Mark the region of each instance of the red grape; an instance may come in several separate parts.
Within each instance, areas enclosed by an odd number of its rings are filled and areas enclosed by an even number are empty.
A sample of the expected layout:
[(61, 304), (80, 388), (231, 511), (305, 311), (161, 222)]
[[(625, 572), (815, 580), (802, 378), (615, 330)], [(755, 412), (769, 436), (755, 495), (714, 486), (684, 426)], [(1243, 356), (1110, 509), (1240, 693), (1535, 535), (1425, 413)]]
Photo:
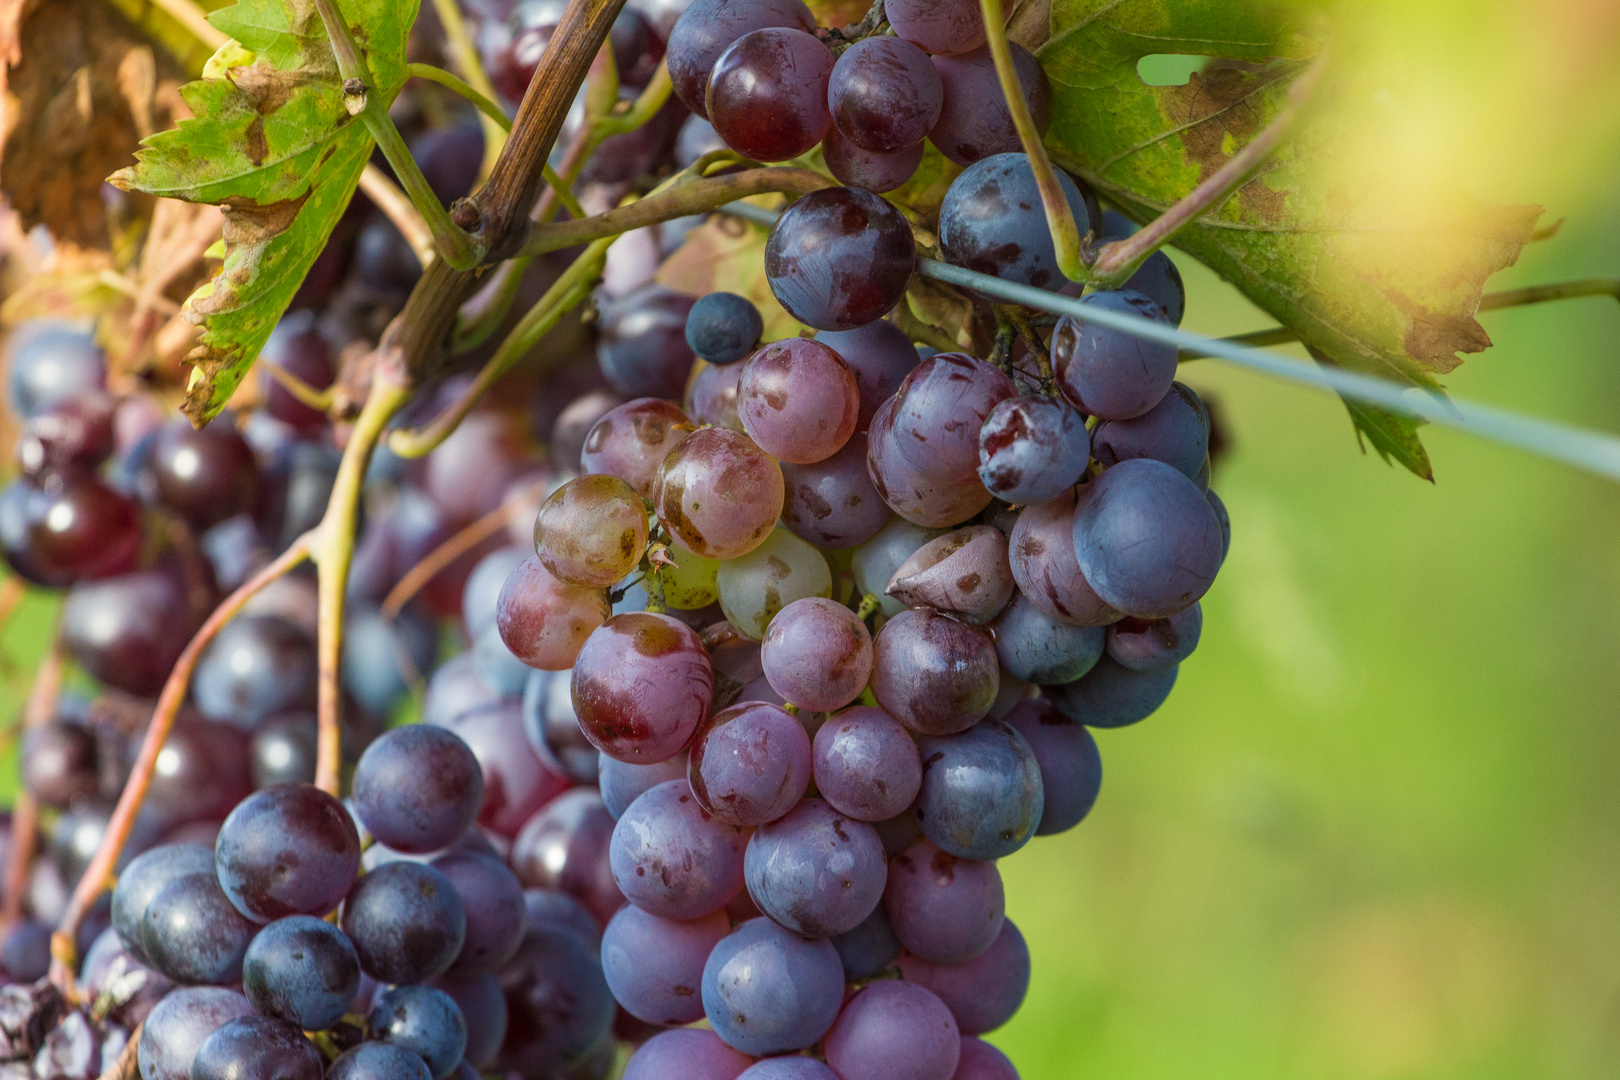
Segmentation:
[(738, 388), (738, 414), (744, 428), (762, 450), (785, 463), (808, 464), (824, 460), (839, 450), (855, 431), (859, 406), (858, 388), (853, 372), (833, 349), (817, 341), (791, 337), (765, 346), (745, 362)]
[(828, 88), (828, 105), (838, 130), (856, 146), (873, 153), (892, 153), (920, 144), (938, 120), (943, 103), (943, 86), (938, 72), (924, 52), (915, 45), (898, 37), (876, 36), (857, 41), (838, 58)]
[(834, 62), (825, 44), (803, 30), (773, 27), (753, 31), (735, 40), (716, 61), (705, 93), (706, 114), (725, 143), (744, 156), (766, 162), (785, 161), (809, 152), (820, 142), (832, 124), (827, 95)]

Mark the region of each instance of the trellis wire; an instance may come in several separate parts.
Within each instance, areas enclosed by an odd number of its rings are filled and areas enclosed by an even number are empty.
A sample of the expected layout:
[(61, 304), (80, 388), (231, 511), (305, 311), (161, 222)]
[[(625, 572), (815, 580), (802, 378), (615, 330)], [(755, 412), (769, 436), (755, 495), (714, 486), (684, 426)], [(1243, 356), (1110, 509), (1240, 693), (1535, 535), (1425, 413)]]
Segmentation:
[[(1061, 315), (1070, 315), (1135, 336), (1189, 350), (1257, 372), (1375, 406), (1397, 414), (1448, 427), (1602, 475), (1620, 481), (1620, 437), (1545, 420), (1486, 405), (1441, 396), (1373, 376), (1286, 358), (1269, 352), (1184, 331), (1127, 314), (1080, 303), (1077, 299), (1011, 282), (935, 260), (918, 259), (917, 273), (1013, 303)], [(741, 202), (727, 205), (724, 211), (767, 226), (776, 223), (778, 212)]]

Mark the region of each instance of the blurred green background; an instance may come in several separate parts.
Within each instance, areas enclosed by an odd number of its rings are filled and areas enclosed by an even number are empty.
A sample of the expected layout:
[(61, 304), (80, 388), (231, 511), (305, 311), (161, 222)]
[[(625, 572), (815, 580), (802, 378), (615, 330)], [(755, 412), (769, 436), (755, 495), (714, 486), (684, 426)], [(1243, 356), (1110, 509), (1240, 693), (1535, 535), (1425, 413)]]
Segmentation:
[[(1215, 398), (1236, 444), (1214, 478), (1233, 518), (1232, 555), (1205, 604), (1205, 636), (1166, 707), (1139, 726), (1097, 734), (1106, 767), (1102, 796), (1090, 819), (1066, 836), (1038, 841), (1003, 863), (1010, 914), (1030, 940), (1035, 974), (1025, 1009), (995, 1037), (1029, 1080), (1203, 1078), (1359, 1080), (1620, 1077), (1620, 506), (1620, 486), (1443, 430), (1425, 429), (1438, 481), (1433, 487), (1358, 451), (1346, 413), (1337, 401), (1203, 361), (1183, 368), (1185, 381)], [(1428, 131), (1469, 189), (1499, 201), (1542, 202), (1564, 229), (1490, 282), (1489, 288), (1620, 273), (1619, 7), (1613, 3), (1418, 3), (1368, 5), (1352, 15), (1378, 48), (1402, 119)], [(1443, 381), (1460, 396), (1620, 432), (1620, 304), (1590, 298), (1482, 316), (1495, 345)], [(1179, 257), (1189, 288), (1188, 329), (1222, 335), (1263, 327), (1270, 321), (1208, 272)]]

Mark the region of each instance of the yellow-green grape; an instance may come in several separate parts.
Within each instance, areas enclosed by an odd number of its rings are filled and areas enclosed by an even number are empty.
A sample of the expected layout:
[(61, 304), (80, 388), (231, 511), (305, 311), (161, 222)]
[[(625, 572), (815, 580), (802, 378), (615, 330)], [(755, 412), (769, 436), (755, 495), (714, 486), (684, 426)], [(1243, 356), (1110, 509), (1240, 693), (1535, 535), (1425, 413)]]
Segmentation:
[(797, 600), (813, 596), (830, 597), (833, 575), (820, 551), (783, 528), (777, 528), (753, 552), (720, 564), (717, 576), (720, 603), (725, 616), (739, 632), (756, 640), (762, 640), (772, 618), (784, 607)]
[(604, 589), (623, 578), (641, 559), (648, 542), (648, 523), (644, 503), (633, 487), (617, 477), (601, 474), (578, 477), (556, 490), (541, 507), (535, 524), (535, 545), (538, 558), (557, 579), (572, 585)]
[(681, 610), (696, 610), (710, 605), (718, 599), (717, 573), (722, 563), (702, 557), (673, 544), (669, 546), (668, 554), (675, 566), (663, 565), (658, 568), (657, 575), (662, 586), (666, 604), (671, 608)]

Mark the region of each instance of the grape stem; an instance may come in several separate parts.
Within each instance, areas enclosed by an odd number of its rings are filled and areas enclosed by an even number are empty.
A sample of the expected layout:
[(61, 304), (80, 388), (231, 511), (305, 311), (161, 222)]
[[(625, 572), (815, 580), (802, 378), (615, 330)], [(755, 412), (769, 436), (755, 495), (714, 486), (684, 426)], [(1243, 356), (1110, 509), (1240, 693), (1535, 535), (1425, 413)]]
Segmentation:
[(1040, 191), (1060, 270), (1072, 281), (1087, 281), (1091, 275), (1082, 258), (1082, 238), (1056, 173), (1047, 155), (1017, 74), (1006, 32), (1006, 21), (1001, 0), (980, 0), (988, 44), (1007, 106)]
[(378, 207), (407, 240), (420, 265), (425, 266), (437, 256), (432, 230), (405, 192), (382, 172), (377, 166), (368, 163), (361, 173), (360, 188)]
[(153, 5), (179, 23), (209, 49), (216, 51), (230, 40), (229, 36), (208, 23), (206, 11), (191, 0), (153, 0)]
[[(14, 800), (11, 819), (11, 848), (7, 860), (3, 899), (0, 899), (0, 934), (6, 933), (21, 915), (22, 904), (38, 843), (39, 811), (37, 798), (23, 785)], [(23, 712), (22, 725), (23, 733), (43, 727), (53, 718), (64, 675), (64, 655), (58, 630), (53, 628), (50, 645), (38, 666)]]
[(876, 594), (866, 593), (862, 597), (855, 611), (857, 618), (864, 622), (879, 610), (881, 605), (881, 600)]
[(70, 1002), (78, 1001), (74, 974), (77, 958), (76, 938), (82, 919), (108, 885), (152, 781), (158, 758), (189, 689), (191, 676), (205, 648), (259, 591), (291, 570), (311, 554), (313, 533), (306, 533), (230, 595), (209, 616), (183, 650), (167, 678), (156, 703), (131, 772), (109, 820), (101, 842), (75, 888), (56, 932), (52, 935), (50, 979)]
[[(499, 533), (511, 523), (517, 505), (527, 505), (521, 500), (508, 499), (501, 505), (463, 528), (436, 547), (415, 564), (392, 588), (381, 603), (380, 611), (387, 618), (392, 619), (435, 577), (457, 559), (490, 537)], [(536, 484), (530, 491), (540, 491), (544, 485)]]
[(261, 355), (258, 361), (268, 372), (270, 376), (301, 403), (310, 408), (325, 413), (331, 409), (336, 397), (335, 391), (330, 387), (323, 390), (317, 389), (282, 366), (267, 360)]
[(131, 1031), (125, 1044), (115, 1061), (102, 1072), (96, 1080), (135, 1080), (139, 1076), (138, 1061), (138, 1052), (140, 1040), (144, 1025), (143, 1021)]
[(427, 223), (439, 255), (455, 269), (470, 270), (480, 263), (484, 254), (483, 245), (476, 237), (465, 231), (438, 200), (387, 112), (385, 103), (373, 92), (375, 84), (341, 15), (332, 0), (314, 0), (327, 34), (342, 78), (345, 106), (351, 115), (360, 116), (417, 209)]
[(1103, 245), (1091, 269), (1091, 285), (1100, 288), (1117, 288), (1125, 283), (1143, 262), (1181, 230), (1241, 187), (1276, 148), (1309, 103), (1328, 63), (1326, 53), (1317, 57), (1291, 86), (1284, 104), (1263, 129), (1219, 169), (1173, 205), (1131, 236)]

